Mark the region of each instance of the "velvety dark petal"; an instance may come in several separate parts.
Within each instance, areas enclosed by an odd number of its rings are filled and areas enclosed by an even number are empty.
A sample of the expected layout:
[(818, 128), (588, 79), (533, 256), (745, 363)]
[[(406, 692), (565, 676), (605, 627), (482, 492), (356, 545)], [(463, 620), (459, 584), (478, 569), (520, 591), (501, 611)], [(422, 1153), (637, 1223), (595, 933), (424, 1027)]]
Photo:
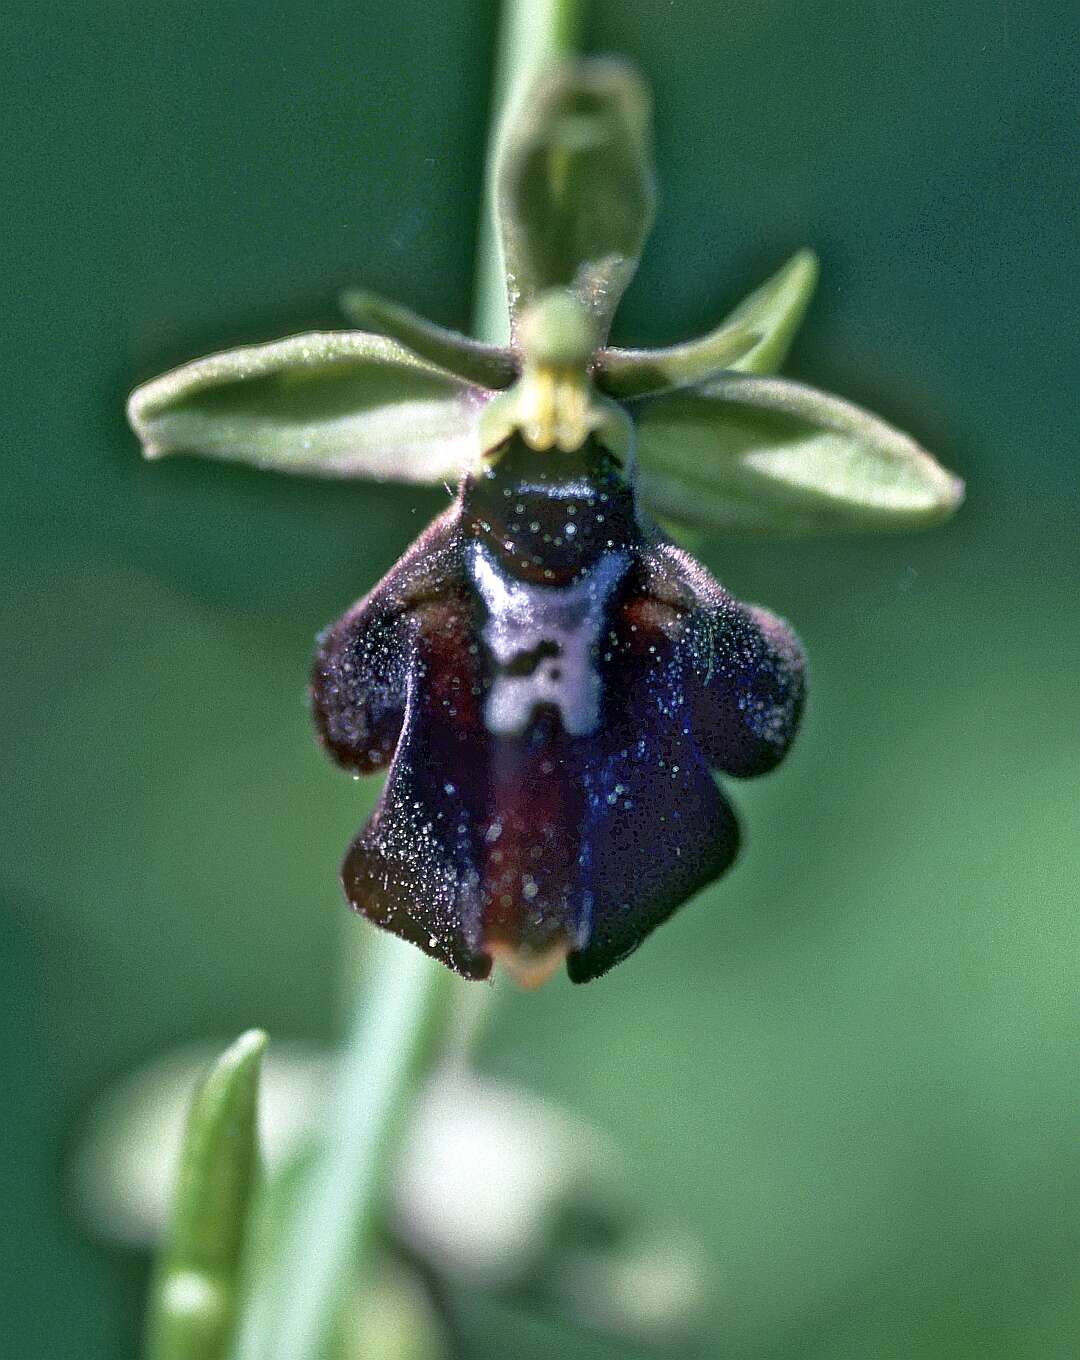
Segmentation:
[(382, 769), (390, 761), (400, 733), (412, 663), (415, 629), (410, 612), (416, 601), (437, 588), (448, 568), (447, 552), (456, 527), (453, 515), (443, 515), (423, 534), (385, 578), (341, 619), (321, 635), (312, 671), (311, 698), (317, 733), (328, 753), (341, 765), (360, 774)]
[(729, 869), (739, 850), (739, 829), (733, 812), (692, 743), (658, 740), (651, 732), (609, 756), (591, 775), (588, 813), (583, 836), (590, 889), (590, 924), (585, 940), (567, 959), (568, 975), (574, 983), (594, 980), (633, 952), (652, 930), (701, 889)]
[(475, 862), (476, 810), (462, 805), (451, 776), (458, 769), (482, 779), (485, 763), (471, 760), (475, 739), (476, 648), (472, 606), (461, 590), (461, 542), (457, 505), (436, 521), (380, 583), (321, 638), (313, 670), (312, 699), (317, 730), (326, 749), (342, 766), (361, 773), (391, 765), (387, 783), (376, 811), (348, 851), (341, 872), (346, 896), (355, 909), (377, 924), (409, 940), (467, 977), (480, 978), (490, 971), (490, 958), (480, 950)]
[(642, 544), (622, 602), (612, 619), (601, 660), (606, 700), (604, 727), (583, 779), (588, 791), (588, 812), (582, 835), (591, 899), (590, 929), (567, 961), (571, 979), (584, 982), (599, 976), (636, 949), (646, 936), (699, 890), (722, 875), (735, 861), (739, 844), (738, 821), (709, 771), (715, 755), (703, 749), (695, 723), (697, 701), (691, 623), (701, 615), (697, 600), (666, 563), (667, 544)]
[(388, 764), (400, 735), (407, 683), (406, 659), (409, 647), (407, 627), (401, 618), (385, 618), (364, 601), (321, 636), (312, 675), (312, 700), (317, 732), (324, 747), (337, 763), (358, 773), (373, 773)]
[(486, 745), (479, 713), (480, 679), (472, 604), (453, 576), (442, 581), (438, 597), (418, 604), (407, 617), (413, 640), (407, 703), (402, 734), (379, 806), (345, 858), (342, 875), (346, 896), (355, 908), (377, 924), (398, 934), (469, 978), (482, 978), (490, 972), (491, 960), (483, 945), (481, 864), (482, 820), (488, 802)]
[(685, 675), (686, 720), (701, 753), (712, 767), (740, 778), (766, 773), (782, 759), (797, 732), (805, 697), (805, 664), (802, 648), (789, 626), (767, 610), (740, 604), (692, 556), (669, 542), (661, 542), (645, 556), (649, 597), (674, 611), (661, 620), (669, 636), (677, 639)]

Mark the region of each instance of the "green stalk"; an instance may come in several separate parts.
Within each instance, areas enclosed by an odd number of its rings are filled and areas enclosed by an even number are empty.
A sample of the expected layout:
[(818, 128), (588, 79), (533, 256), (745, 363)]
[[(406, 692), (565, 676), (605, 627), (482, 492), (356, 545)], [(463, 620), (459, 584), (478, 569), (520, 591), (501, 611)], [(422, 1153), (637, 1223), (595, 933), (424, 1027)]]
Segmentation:
[(504, 265), (501, 250), (494, 193), (494, 179), (504, 125), (513, 115), (515, 105), (545, 66), (574, 55), (579, 44), (583, 22), (584, 0), (505, 0), (497, 41), (489, 142), (485, 170), (485, 188), (479, 232), (473, 320), (473, 335), (487, 343), (505, 345), (509, 338), (509, 318)]
[[(422, 1075), (432, 1064), (458, 982), (450, 972), (393, 935), (374, 933), (365, 978), (358, 988), (330, 1104), (325, 1131), (276, 1253), (256, 1272), (240, 1327), (233, 1360), (326, 1360), (347, 1288), (364, 1273), (370, 1259), (372, 1228), (393, 1162), (400, 1129)], [(492, 200), (492, 172), (497, 159), (500, 127), (515, 101), (546, 64), (572, 53), (579, 28), (582, 0), (507, 0), (500, 29), (484, 212), (478, 247), (475, 322), (477, 336), (491, 343), (504, 343), (509, 331), (505, 281)]]

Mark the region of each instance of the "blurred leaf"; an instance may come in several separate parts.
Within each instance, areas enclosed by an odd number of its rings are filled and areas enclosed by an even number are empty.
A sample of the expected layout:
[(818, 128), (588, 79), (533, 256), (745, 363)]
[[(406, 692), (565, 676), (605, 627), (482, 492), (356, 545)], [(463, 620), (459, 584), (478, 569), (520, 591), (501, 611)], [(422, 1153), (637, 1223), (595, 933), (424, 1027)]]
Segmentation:
[[(117, 1080), (95, 1099), (72, 1165), (72, 1189), (82, 1218), (95, 1236), (140, 1248), (154, 1249), (163, 1240), (170, 1217), (192, 1094), (220, 1049), (201, 1042), (172, 1050)], [(320, 1051), (292, 1041), (276, 1041), (259, 1066), (258, 1137), (262, 1166), (268, 1175), (294, 1155), (297, 1147), (311, 1138), (325, 1102), (329, 1059)]]
[(523, 307), (551, 287), (570, 287), (587, 304), (599, 344), (605, 337), (618, 302), (634, 271), (654, 216), (649, 95), (634, 70), (619, 62), (605, 59), (553, 68), (521, 103), (506, 132), (496, 173), (496, 204), (515, 328)]
[(266, 1034), (255, 1029), (242, 1035), (218, 1060), (195, 1095), (187, 1120), (172, 1214), (151, 1297), (147, 1352), (150, 1360), (215, 1360), (225, 1354), (233, 1331), (240, 1266), (258, 1160), (256, 1125), (260, 1062), (266, 1045)]
[(912, 439), (854, 405), (792, 381), (732, 374), (645, 403), (637, 419), (639, 480), (642, 497), (652, 513), (702, 529), (800, 536), (824, 533), (902, 530), (928, 527), (948, 517), (962, 501), (963, 486)]
[(597, 357), (596, 383), (606, 392), (621, 399), (654, 394), (696, 382), (735, 366), (738, 360), (748, 356), (758, 345), (761, 338), (759, 334), (725, 322), (723, 326), (696, 340), (659, 349), (631, 349), (609, 348), (601, 350)]
[(341, 295), (340, 306), (350, 321), (363, 329), (391, 337), (423, 359), (457, 375), (466, 381), (495, 389), (507, 387), (517, 375), (517, 367), (510, 352), (498, 346), (485, 344), (455, 331), (441, 327), (409, 309), (361, 289), (349, 289)]
[(782, 366), (814, 292), (819, 272), (817, 256), (808, 248), (796, 253), (781, 269), (734, 309), (725, 320), (723, 329), (739, 328), (758, 333), (758, 344), (728, 366), (738, 371), (759, 374), (774, 374)]
[(268, 344), (229, 351), (193, 361), (137, 389), (130, 398), (127, 415), (149, 458), (184, 452), (249, 463), (274, 471), (410, 482), (434, 482), (457, 477), (474, 452), (476, 415), (485, 395), (459, 377), (421, 359), (392, 340), (359, 332), (327, 332), (301, 335)]

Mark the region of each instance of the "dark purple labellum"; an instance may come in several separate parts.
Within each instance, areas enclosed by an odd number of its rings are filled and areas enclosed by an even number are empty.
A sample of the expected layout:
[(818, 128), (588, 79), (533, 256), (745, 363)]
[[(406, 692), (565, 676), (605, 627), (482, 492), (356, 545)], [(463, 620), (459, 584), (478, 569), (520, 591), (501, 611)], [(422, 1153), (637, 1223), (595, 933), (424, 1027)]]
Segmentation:
[(466, 478), (455, 504), (428, 529), (377, 587), (321, 638), (313, 675), (313, 703), (320, 738), (338, 763), (361, 774), (390, 767), (380, 804), (346, 855), (342, 883), (353, 907), (469, 978), (485, 978), (498, 957), (527, 985), (536, 985), (565, 959), (572, 981), (595, 979), (633, 951), (656, 925), (733, 863), (739, 843), (738, 822), (710, 771), (745, 777), (767, 772), (782, 758), (796, 731), (803, 700), (803, 655), (791, 630), (767, 611), (737, 603), (695, 560), (643, 521), (613, 459), (593, 442), (576, 453), (536, 453), (515, 438), (492, 469)]

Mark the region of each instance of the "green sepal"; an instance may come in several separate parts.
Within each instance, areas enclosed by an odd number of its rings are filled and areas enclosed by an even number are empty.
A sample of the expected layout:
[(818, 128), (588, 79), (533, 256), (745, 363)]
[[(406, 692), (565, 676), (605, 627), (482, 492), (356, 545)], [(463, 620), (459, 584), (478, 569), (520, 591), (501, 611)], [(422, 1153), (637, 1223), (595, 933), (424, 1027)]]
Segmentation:
[(433, 483), (456, 478), (474, 455), (477, 416), (489, 393), (420, 358), (393, 340), (360, 332), (323, 332), (295, 336), (268, 344), (237, 349), (193, 361), (138, 388), (128, 401), (128, 418), (150, 459), (174, 453), (198, 454), (284, 472), (333, 477)]
[(654, 216), (655, 198), (652, 163), (649, 95), (642, 79), (627, 65), (607, 58), (555, 67), (542, 76), (511, 117), (500, 147), (495, 180), (495, 201), (515, 337), (521, 311), (548, 288), (568, 287), (586, 303), (598, 345), (603, 343), (619, 300), (633, 274)]
[(243, 1251), (258, 1168), (257, 1107), (260, 1065), (267, 1040), (264, 1032), (253, 1030), (244, 1034), (218, 1059), (195, 1093), (185, 1128), (172, 1211), (151, 1292), (146, 1353), (149, 1360), (218, 1360), (226, 1355), (234, 1332)]
[(658, 349), (633, 349), (605, 348), (598, 353), (595, 366), (595, 379), (599, 387), (612, 396), (625, 399), (660, 393), (697, 382), (731, 368), (757, 346), (761, 338), (758, 333), (726, 324), (698, 340)]
[(784, 362), (796, 333), (802, 322), (816, 286), (819, 273), (818, 258), (812, 250), (804, 248), (791, 257), (781, 269), (740, 303), (727, 317), (721, 329), (738, 328), (758, 333), (757, 344), (728, 366), (737, 371), (764, 375), (777, 372)]
[(832, 533), (900, 531), (929, 527), (951, 516), (963, 499), (963, 486), (911, 438), (855, 405), (783, 378), (728, 374), (704, 384), (644, 402), (636, 418), (639, 495), (652, 514), (708, 532), (742, 532), (798, 537)]
[(517, 376), (518, 367), (512, 352), (499, 346), (485, 344), (461, 333), (440, 326), (407, 308), (360, 289), (349, 289), (340, 295), (339, 304), (349, 321), (367, 331), (391, 337), (425, 360), (453, 373), (468, 382), (495, 389), (508, 387)]

